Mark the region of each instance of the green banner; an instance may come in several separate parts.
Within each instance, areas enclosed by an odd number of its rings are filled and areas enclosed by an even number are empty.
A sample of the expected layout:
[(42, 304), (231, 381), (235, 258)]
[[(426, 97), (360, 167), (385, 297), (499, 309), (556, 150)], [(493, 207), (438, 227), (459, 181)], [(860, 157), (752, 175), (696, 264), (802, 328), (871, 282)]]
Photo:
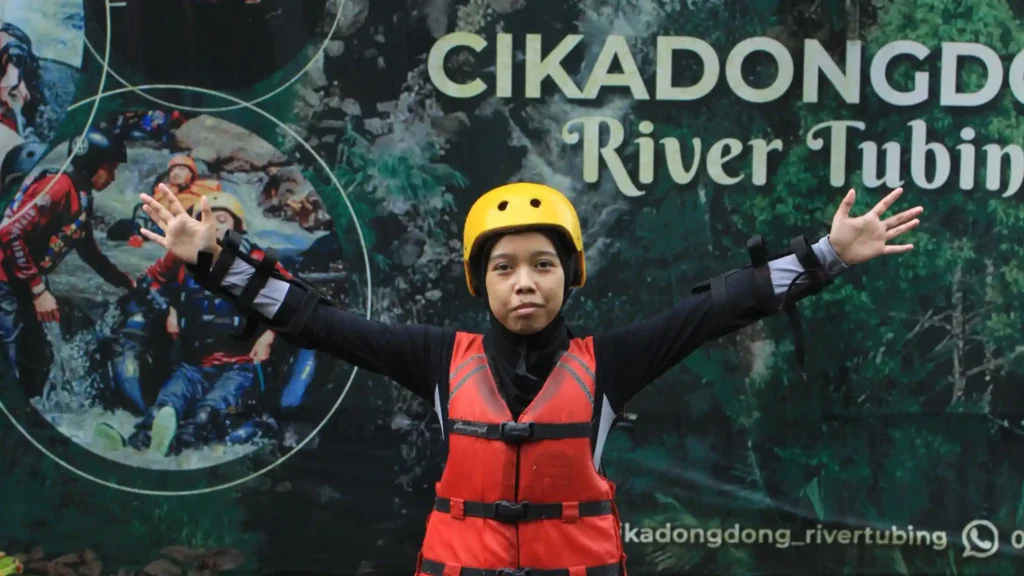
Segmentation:
[[(857, 192), (852, 215), (862, 215), (895, 187), (905, 189), (892, 211), (924, 206), (920, 226), (904, 235), (914, 250), (852, 267), (822, 292), (800, 302), (808, 380), (796, 368), (792, 323), (781, 313), (698, 348), (627, 403), (603, 445), (601, 467), (615, 489), (629, 574), (1019, 574), (1024, 564), (1023, 397), (1024, 229), (1024, 5), (1006, 0), (125, 0), (0, 0), (0, 196), (0, 382), (0, 573), (45, 574), (413, 574), (447, 449), (434, 404), (320, 346), (304, 350), (262, 326), (246, 339), (233, 338), (245, 316), (203, 289), (140, 230), (158, 230), (138, 198), (166, 184), (187, 207), (207, 199), (223, 226), (243, 232), (255, 250), (277, 249), (284, 273), (300, 275), (346, 310), (373, 320), (484, 331), (488, 321), (484, 303), (468, 294), (462, 261), (462, 226), (470, 206), (483, 192), (510, 182), (540, 182), (562, 191), (575, 204), (583, 227), (588, 283), (569, 298), (564, 312), (573, 329), (595, 334), (661, 314), (686, 297), (694, 284), (749, 263), (747, 240), (760, 234), (773, 254), (786, 251), (793, 236), (823, 237), (848, 190)], [(126, 157), (115, 160), (112, 145), (97, 134), (123, 138)]]

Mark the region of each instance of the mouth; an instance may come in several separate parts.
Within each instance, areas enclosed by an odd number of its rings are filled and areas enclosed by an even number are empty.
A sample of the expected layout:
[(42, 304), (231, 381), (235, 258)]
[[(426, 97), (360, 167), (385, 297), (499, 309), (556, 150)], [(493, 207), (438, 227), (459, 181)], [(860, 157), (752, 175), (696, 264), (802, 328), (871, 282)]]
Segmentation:
[(533, 303), (526, 303), (516, 306), (512, 311), (519, 311), (535, 309), (541, 308), (541, 305)]

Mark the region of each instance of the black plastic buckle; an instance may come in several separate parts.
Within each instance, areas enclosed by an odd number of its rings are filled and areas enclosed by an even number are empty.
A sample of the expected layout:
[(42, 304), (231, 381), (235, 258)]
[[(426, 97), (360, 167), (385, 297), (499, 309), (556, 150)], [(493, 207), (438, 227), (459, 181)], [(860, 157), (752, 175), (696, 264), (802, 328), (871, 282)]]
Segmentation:
[(532, 439), (534, 434), (534, 430), (533, 423), (505, 422), (500, 424), (500, 435), (503, 442), (517, 445)]
[(527, 512), (528, 502), (520, 502), (518, 503), (506, 501), (499, 501), (494, 503), (494, 517), (497, 521), (505, 523), (513, 523), (522, 521), (527, 518)]
[(747, 249), (753, 268), (759, 268), (767, 264), (769, 257), (768, 249), (764, 238), (760, 235), (755, 235), (747, 240)]
[(496, 571), (496, 576), (530, 576), (535, 572), (530, 568), (503, 568)]

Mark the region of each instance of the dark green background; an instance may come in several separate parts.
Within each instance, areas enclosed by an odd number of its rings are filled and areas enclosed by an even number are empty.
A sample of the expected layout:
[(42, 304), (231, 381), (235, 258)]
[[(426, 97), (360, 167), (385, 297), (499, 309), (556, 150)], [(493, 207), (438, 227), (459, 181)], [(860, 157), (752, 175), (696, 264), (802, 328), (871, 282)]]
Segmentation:
[[(957, 189), (955, 167), (947, 186), (932, 191), (914, 187), (904, 153), (905, 194), (896, 207), (925, 206), (923, 225), (909, 235), (915, 251), (856, 267), (824, 293), (803, 303), (812, 381), (804, 388), (794, 377), (789, 326), (781, 315), (703, 348), (628, 405), (636, 420), (613, 429), (603, 460), (617, 486), (620, 514), (629, 524), (812, 528), (818, 524), (946, 530), (949, 547), (825, 545), (796, 547), (627, 544), (631, 574), (1017, 574), (1022, 564), (1008, 534), (1024, 525), (1024, 429), (1021, 236), (1024, 216), (1018, 197)], [(645, 196), (626, 199), (609, 183), (574, 190), (592, 256), (589, 283), (567, 306), (571, 321), (592, 330), (619, 326), (670, 308), (694, 282), (745, 263), (744, 241), (761, 233), (777, 251), (794, 235), (823, 236), (847, 187), (858, 188), (857, 215), (889, 190), (862, 188), (855, 138), (846, 188), (829, 186), (827, 151), (810, 152), (803, 143), (807, 128), (831, 118), (867, 121), (866, 139), (909, 143), (908, 120), (926, 119), (930, 138), (954, 148), (965, 125), (977, 130), (976, 143), (1023, 143), (1022, 105), (1005, 88), (993, 102), (980, 108), (940, 108), (937, 98), (940, 42), (981, 42), (1002, 55), (1005, 67), (1024, 46), (1024, 7), (1008, 0), (727, 0), (686, 5), (662, 0), (543, 0), (505, 14), (488, 13), (478, 32), (492, 39), (498, 21), (514, 34), (540, 33), (556, 42), (586, 22), (588, 34), (635, 29), (637, 44), (652, 48), (657, 35), (691, 35), (707, 40), (723, 58), (739, 40), (764, 34), (792, 47), (798, 77), (787, 95), (771, 104), (751, 105), (722, 88), (698, 102), (638, 102), (630, 115), (656, 123), (655, 138), (781, 138), (787, 145), (771, 166), (768, 185), (673, 184), (663, 166)], [(100, 557), (103, 574), (140, 570), (172, 545), (196, 549), (236, 548), (245, 559), (240, 571), (411, 575), (440, 464), (440, 433), (431, 408), (380, 377), (360, 371), (342, 406), (320, 432), (317, 445), (246, 485), (199, 496), (159, 497), (117, 491), (78, 477), (41, 454), (4, 418), (0, 419), (0, 550), (18, 554), (39, 546), (47, 559), (89, 548)], [(346, 0), (343, 54), (325, 59), (324, 74), (361, 107), (362, 117), (323, 104), (330, 91), (301, 81), (259, 106), (298, 128), (347, 188), (371, 252), (376, 317), (479, 329), (486, 325), (482, 305), (467, 296), (459, 265), (462, 218), (477, 195), (511, 179), (538, 157), (548, 161), (554, 175), (581, 183), (580, 148), (560, 144), (561, 123), (603, 102), (577, 102), (579, 113), (562, 117), (542, 100), (454, 100), (431, 93), (423, 64), (437, 30), (465, 29), (464, 2), (407, 2)], [(826, 82), (816, 105), (800, 102), (802, 39), (818, 38), (838, 62), (846, 38), (865, 40), (864, 77), (873, 51), (893, 40), (917, 40), (935, 51), (920, 68), (930, 71), (932, 99), (912, 108), (891, 107), (865, 88), (860, 105), (846, 105)], [(211, 471), (156, 473), (103, 462), (54, 433), (40, 440), (57, 454), (101, 479), (149, 489), (188, 490), (234, 480), (274, 459), (268, 454)], [(352, 217), (321, 169), (309, 169), (345, 243), (352, 281), (346, 306), (365, 312), (363, 264)], [(389, 117), (374, 106), (406, 95), (397, 108), (415, 113), (398, 127), (421, 126), (453, 137), (445, 147), (371, 133), (363, 120)], [(960, 530), (974, 518), (987, 518), (1001, 529), (1005, 541), (995, 558), (963, 559)], [(248, 100), (293, 77), (321, 43), (315, 32), (306, 51), (252, 89), (231, 93)], [(300, 152), (272, 123), (247, 110), (218, 114), (255, 131), (285, 150)], [(101, 65), (87, 53), (79, 99), (96, 93)], [(227, 106), (223, 99), (163, 92), (160, 96), (195, 106)], [(61, 126), (67, 136), (80, 132), (92, 107), (74, 109)], [(148, 105), (136, 96), (103, 99), (102, 112)], [(908, 87), (915, 63), (902, 59), (891, 76), (895, 87)], [(772, 64), (749, 65), (751, 83), (765, 85), (775, 76)], [(323, 397), (337, 397), (352, 368), (337, 362), (335, 384)], [(431, 97), (442, 110), (433, 121), (415, 115)], [(93, 10), (88, 38), (102, 47), (101, 20)], [(964, 88), (980, 78), (978, 69), (966, 66)], [(423, 264), (402, 257), (436, 248)], [(641, 68), (653, 87), (653, 54)], [(533, 144), (529, 150), (511, 138), (517, 130)], [(607, 98), (629, 96), (626, 90), (605, 90)], [(429, 10), (447, 6), (447, 22)], [(144, 82), (145, 71), (125, 77)]]

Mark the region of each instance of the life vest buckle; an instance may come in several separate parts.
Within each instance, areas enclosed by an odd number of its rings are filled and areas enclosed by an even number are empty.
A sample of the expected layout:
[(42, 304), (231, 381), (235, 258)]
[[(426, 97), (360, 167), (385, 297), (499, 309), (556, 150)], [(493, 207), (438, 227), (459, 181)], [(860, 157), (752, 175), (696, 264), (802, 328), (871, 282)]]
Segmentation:
[(519, 502), (499, 501), (494, 503), (494, 517), (497, 521), (505, 523), (516, 523), (527, 519), (529, 502)]
[(534, 423), (522, 423), (521, 422), (504, 422), (500, 424), (500, 434), (501, 440), (509, 444), (518, 445), (533, 439), (534, 435)]
[(530, 576), (536, 573), (532, 568), (503, 568), (496, 570), (496, 576)]

